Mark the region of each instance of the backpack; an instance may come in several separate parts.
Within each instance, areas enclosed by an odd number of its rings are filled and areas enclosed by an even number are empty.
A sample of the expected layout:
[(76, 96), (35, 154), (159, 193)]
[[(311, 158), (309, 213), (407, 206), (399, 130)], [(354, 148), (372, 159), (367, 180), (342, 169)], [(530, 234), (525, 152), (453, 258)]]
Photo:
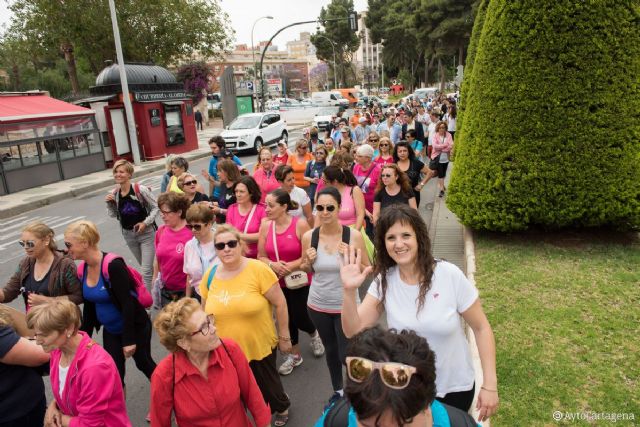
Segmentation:
[[(137, 201), (139, 201), (143, 209), (146, 216), (149, 216), (149, 212), (146, 206), (151, 204), (145, 199), (140, 191), (141, 185), (136, 182), (131, 184), (134, 191), (134, 195)], [(112, 191), (116, 204), (116, 211), (117, 219), (120, 220), (120, 213), (118, 208), (118, 204), (120, 195), (119, 187), (115, 187)], [(146, 191), (152, 192), (151, 188), (145, 186)], [(156, 228), (155, 220), (152, 226)]]
[[(324, 418), (323, 427), (349, 427), (349, 419), (350, 405), (346, 397), (342, 397), (333, 404), (327, 411)], [(477, 424), (471, 415), (459, 409), (440, 402), (446, 411), (449, 418), (450, 424), (451, 427), (477, 427)]]
[[(313, 230), (311, 238), (311, 247), (312, 247), (317, 250), (318, 249), (319, 241), (319, 227)], [(351, 228), (348, 227), (343, 225), (342, 228), (342, 242), (348, 245), (350, 241), (350, 236)]]
[[(152, 306), (153, 302), (152, 296), (146, 288), (141, 273), (131, 266), (125, 264), (128, 270), (129, 275), (135, 285), (131, 293), (144, 308), (149, 308)], [(101, 266), (101, 273), (106, 283), (110, 285), (109, 278), (108, 267), (111, 262), (116, 259), (124, 259), (120, 256), (114, 253), (106, 253), (103, 258)], [(80, 261), (77, 267), (77, 276), (82, 283), (86, 264), (85, 261)]]

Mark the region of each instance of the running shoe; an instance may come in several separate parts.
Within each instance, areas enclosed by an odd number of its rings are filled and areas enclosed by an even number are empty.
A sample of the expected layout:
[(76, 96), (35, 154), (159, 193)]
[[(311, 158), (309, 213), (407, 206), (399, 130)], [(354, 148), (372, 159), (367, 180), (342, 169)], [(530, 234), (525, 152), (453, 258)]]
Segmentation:
[(317, 331), (315, 336), (311, 337), (310, 346), (315, 357), (319, 358), (320, 357), (324, 355), (325, 349), (321, 339)]
[(297, 355), (288, 355), (286, 360), (282, 364), (277, 371), (282, 375), (288, 375), (292, 372), (294, 368), (302, 364), (303, 360), (302, 356), (299, 354)]

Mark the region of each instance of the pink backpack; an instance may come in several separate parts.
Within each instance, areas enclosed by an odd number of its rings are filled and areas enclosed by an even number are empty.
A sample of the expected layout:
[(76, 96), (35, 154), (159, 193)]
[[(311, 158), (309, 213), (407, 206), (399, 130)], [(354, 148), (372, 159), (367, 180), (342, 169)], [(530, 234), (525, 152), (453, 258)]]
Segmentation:
[[(151, 295), (145, 286), (141, 273), (131, 266), (125, 264), (128, 270), (130, 276), (133, 280), (135, 284), (135, 289), (131, 291), (132, 295), (136, 297), (140, 304), (145, 308), (149, 308), (153, 305), (153, 300)], [(111, 262), (116, 259), (123, 259), (122, 257), (114, 253), (106, 253), (102, 261), (102, 275), (105, 281), (109, 282), (109, 278), (108, 267)], [(80, 281), (82, 282), (85, 268), (85, 261), (80, 261), (77, 267), (77, 274)]]

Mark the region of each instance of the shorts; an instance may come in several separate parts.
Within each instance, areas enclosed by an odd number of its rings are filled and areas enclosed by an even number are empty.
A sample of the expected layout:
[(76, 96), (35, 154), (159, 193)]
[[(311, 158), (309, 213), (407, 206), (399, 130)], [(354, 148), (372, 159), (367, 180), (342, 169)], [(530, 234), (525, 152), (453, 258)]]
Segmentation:
[(438, 163), (436, 171), (437, 171), (438, 178), (445, 178), (447, 169), (449, 164), (449, 162), (445, 162), (447, 163)]

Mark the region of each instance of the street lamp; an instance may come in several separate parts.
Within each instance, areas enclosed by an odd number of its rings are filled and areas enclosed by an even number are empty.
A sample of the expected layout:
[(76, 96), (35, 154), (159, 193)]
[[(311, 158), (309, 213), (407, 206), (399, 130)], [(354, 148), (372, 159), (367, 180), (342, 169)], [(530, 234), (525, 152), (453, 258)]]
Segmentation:
[(321, 34), (316, 33), (316, 37), (321, 37), (329, 41), (332, 47), (333, 53), (334, 73), (334, 89), (337, 89), (337, 77), (336, 75), (337, 71), (336, 64), (336, 60), (335, 45), (333, 41), (327, 37)]
[[(255, 26), (257, 22), (263, 19), (275, 19), (271, 16), (267, 15), (268, 16), (262, 16), (255, 20), (252, 26), (251, 33), (251, 39), (252, 61), (252, 65), (254, 77), (254, 92), (256, 86), (255, 86), (257, 74), (256, 71), (255, 54), (254, 47), (253, 34)], [(260, 85), (262, 85), (262, 82), (260, 82)]]

